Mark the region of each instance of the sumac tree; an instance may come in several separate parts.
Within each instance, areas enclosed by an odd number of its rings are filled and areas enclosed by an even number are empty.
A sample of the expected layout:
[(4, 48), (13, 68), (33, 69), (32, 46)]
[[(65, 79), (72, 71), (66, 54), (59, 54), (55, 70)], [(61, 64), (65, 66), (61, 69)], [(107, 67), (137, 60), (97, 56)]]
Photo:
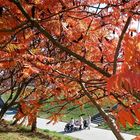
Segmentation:
[[(118, 139), (123, 139), (116, 128), (108, 115), (104, 111), (99, 103), (104, 97), (114, 99), (122, 106), (115, 112), (113, 112), (117, 122), (120, 122), (124, 127), (127, 122), (131, 125), (140, 121), (140, 112), (139, 107), (140, 93), (140, 45), (139, 20), (140, 16), (139, 9), (140, 1), (138, 0), (123, 1), (113, 0), (85, 0), (81, 1), (77, 0), (44, 0), (46, 1), (38, 0), (1, 0), (0, 3), (0, 53), (1, 85), (9, 84), (6, 88), (1, 87), (3, 94), (10, 90), (11, 94), (10, 101), (14, 91), (18, 91), (17, 98), (14, 97), (13, 102), (9, 104), (8, 108), (16, 101), (21, 105), (16, 116), (17, 120), (27, 115), (32, 120), (32, 113), (37, 113), (41, 105), (49, 98), (53, 96), (55, 100), (54, 103), (60, 104), (59, 112), (52, 115), (52, 119), (56, 121), (58, 116), (61, 116), (61, 110), (65, 109), (67, 103), (71, 102), (81, 104), (88, 101), (92, 102), (103, 116), (106, 121)], [(24, 95), (24, 92), (28, 84), (35, 88), (30, 94)], [(30, 120), (28, 124), (33, 124)]]

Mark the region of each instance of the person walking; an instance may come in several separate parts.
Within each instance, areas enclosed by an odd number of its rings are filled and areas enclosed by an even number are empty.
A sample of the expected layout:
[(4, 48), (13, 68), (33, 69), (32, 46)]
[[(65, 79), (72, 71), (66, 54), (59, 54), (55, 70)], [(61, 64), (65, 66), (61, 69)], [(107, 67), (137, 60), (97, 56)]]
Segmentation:
[(78, 129), (82, 130), (83, 129), (83, 125), (84, 121), (82, 116), (80, 116), (79, 122), (80, 128)]
[(88, 127), (89, 130), (90, 128), (91, 120), (91, 116), (89, 115), (87, 119)]

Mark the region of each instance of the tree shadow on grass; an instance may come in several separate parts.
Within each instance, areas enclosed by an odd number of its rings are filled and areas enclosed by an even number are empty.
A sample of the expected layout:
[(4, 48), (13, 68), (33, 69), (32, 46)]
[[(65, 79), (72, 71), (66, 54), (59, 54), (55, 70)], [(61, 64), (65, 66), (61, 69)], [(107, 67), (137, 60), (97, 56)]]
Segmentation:
[(2, 132), (0, 131), (1, 134), (8, 133), (17, 133), (21, 135), (21, 136), (25, 136), (29, 138), (30, 136), (30, 138), (34, 138), (34, 137), (39, 139), (42, 140), (54, 140), (54, 138), (48, 135), (43, 134), (39, 132), (33, 132), (35, 133), (30, 132), (18, 131), (14, 131)]
[(30, 129), (28, 128), (23, 128), (19, 126), (12, 126), (6, 122), (5, 121), (1, 121), (0, 124), (0, 131), (1, 135), (3, 133), (17, 133), (23, 136), (29, 137), (33, 138), (33, 137), (43, 140), (53, 140), (54, 138), (50, 136), (49, 137), (49, 133), (48, 135), (46, 130), (44, 133), (47, 133), (45, 134), (44, 134), (40, 132), (36, 131), (38, 132), (30, 132)]

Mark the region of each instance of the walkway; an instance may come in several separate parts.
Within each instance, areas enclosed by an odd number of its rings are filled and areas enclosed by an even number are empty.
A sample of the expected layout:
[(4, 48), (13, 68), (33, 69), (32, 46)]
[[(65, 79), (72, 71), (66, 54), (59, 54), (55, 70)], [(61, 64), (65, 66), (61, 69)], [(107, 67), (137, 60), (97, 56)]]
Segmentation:
[[(83, 130), (70, 133), (64, 133), (64, 129), (64, 127), (66, 123), (62, 122), (59, 122), (54, 125), (51, 123), (52, 124), (48, 124), (46, 123), (50, 120), (43, 119), (41, 118), (37, 118), (37, 128), (43, 129), (47, 129), (51, 131), (55, 131), (61, 133), (63, 133), (65, 135), (67, 135), (73, 137), (78, 138), (82, 140), (105, 140), (103, 139), (108, 140), (116, 140), (115, 136), (114, 135), (110, 130), (106, 130), (97, 128), (94, 127), (97, 125), (92, 125), (90, 130)], [(126, 140), (130, 140), (135, 137), (134, 135), (124, 134), (124, 133), (122, 134), (125, 139)], [(7, 112), (7, 113), (4, 117), (4, 119), (8, 120), (12, 120), (13, 115), (9, 112)]]

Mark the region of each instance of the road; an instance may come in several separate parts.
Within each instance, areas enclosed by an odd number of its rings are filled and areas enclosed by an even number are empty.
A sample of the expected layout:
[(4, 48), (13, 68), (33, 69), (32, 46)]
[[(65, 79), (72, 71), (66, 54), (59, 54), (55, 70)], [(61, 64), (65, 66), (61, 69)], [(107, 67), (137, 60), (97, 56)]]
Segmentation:
[[(95, 128), (97, 126), (93, 124), (92, 125), (90, 130), (83, 130), (70, 133), (64, 133), (64, 130), (63, 132), (66, 123), (62, 122), (59, 122), (53, 125), (52, 123), (48, 124), (46, 123), (50, 120), (39, 118), (37, 118), (37, 128), (43, 129), (47, 129), (51, 131), (55, 131), (63, 134), (66, 135), (73, 137), (78, 138), (81, 140), (105, 140), (103, 139), (108, 140), (116, 140), (116, 139), (113, 133), (111, 132), (113, 131), (103, 129)], [(130, 140), (136, 136), (122, 133), (122, 135), (125, 139), (126, 140)], [(4, 119), (8, 120), (12, 120), (13, 118), (13, 114), (11, 113), (7, 113), (4, 117)]]

